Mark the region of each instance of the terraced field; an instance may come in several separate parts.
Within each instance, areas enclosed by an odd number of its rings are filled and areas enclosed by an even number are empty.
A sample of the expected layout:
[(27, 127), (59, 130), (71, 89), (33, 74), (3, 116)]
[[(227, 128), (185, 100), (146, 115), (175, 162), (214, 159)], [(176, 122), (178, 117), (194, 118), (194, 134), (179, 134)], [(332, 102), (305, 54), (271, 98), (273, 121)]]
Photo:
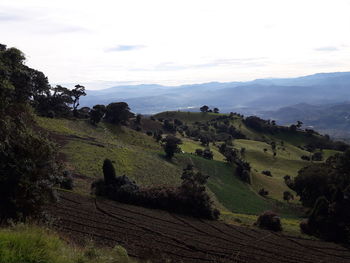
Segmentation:
[(141, 258), (153, 257), (153, 262), (165, 262), (165, 258), (177, 262), (240, 262), (299, 263), (308, 262), (312, 263), (321, 262), (343, 263), (350, 262), (350, 251), (335, 244), (292, 237), (261, 230), (247, 228), (225, 224), (221, 222), (195, 219), (162, 211), (133, 206), (104, 200), (100, 200), (67, 192), (59, 192), (60, 201), (47, 209), (55, 218), (53, 225), (57, 230), (77, 243), (83, 243), (88, 239), (94, 240), (98, 245), (113, 247), (118, 244), (126, 248), (130, 256)]

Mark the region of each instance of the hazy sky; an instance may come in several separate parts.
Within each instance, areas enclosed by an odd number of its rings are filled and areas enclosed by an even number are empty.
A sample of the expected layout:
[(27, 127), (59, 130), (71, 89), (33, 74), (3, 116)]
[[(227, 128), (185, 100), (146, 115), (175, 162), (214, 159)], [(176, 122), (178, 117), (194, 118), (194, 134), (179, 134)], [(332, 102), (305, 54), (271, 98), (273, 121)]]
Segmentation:
[[(51, 83), (93, 83), (104, 81), (132, 83), (146, 83), (175, 84), (217, 81), (249, 80), (257, 78), (298, 76), (321, 72), (350, 71), (350, 0), (197, 0), (102, 0), (96, 1), (84, 0), (0, 0), (0, 43), (17, 47), (26, 53), (28, 65), (42, 71), (48, 76)], [(111, 83), (102, 82), (98, 85), (91, 84), (88, 88), (97, 88)]]

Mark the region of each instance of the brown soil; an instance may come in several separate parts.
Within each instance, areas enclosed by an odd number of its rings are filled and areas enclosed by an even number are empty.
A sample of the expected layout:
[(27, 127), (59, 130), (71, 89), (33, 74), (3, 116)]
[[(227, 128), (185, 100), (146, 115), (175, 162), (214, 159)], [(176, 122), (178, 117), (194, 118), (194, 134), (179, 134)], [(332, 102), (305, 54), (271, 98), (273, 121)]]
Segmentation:
[(82, 244), (91, 239), (98, 245), (113, 247), (118, 244), (126, 248), (130, 256), (141, 258), (152, 258), (154, 262), (165, 262), (165, 258), (177, 262), (241, 262), (264, 263), (314, 263), (318, 262), (331, 263), (343, 263), (350, 262), (350, 251), (338, 245), (330, 243), (287, 236), (267, 231), (230, 225), (217, 221), (201, 220), (157, 210), (144, 208), (75, 194), (67, 192), (59, 192), (60, 201), (47, 209), (58, 220), (54, 220), (53, 227), (58, 231), (78, 244)]

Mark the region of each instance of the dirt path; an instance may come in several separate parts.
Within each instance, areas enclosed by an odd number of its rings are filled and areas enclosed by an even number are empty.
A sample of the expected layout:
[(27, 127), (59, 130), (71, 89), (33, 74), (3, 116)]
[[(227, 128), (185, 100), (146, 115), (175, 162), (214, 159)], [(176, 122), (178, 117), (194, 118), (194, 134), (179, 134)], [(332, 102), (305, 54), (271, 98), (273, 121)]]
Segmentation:
[(53, 225), (57, 230), (68, 236), (76, 243), (82, 243), (91, 238), (99, 245), (114, 247), (117, 244), (123, 245), (131, 256), (143, 258), (156, 257), (158, 262), (164, 262), (164, 258), (169, 258), (175, 262), (213, 262), (292, 263), (339, 263), (350, 262), (350, 251), (340, 246), (330, 243), (285, 236), (267, 231), (252, 229), (225, 224), (221, 222), (201, 220), (156, 210), (118, 203), (106, 200), (97, 200), (93, 198), (80, 196), (72, 193), (60, 192), (60, 202), (48, 208), (52, 215), (57, 218)]

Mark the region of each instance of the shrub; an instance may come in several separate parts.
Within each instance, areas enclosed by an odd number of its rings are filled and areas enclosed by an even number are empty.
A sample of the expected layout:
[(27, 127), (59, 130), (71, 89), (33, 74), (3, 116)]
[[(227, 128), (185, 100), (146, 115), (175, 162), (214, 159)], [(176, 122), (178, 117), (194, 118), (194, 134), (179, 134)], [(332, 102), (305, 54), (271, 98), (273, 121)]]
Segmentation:
[(263, 170), (265, 171), (262, 171), (262, 175), (263, 174), (267, 176), (272, 177), (272, 175), (271, 171), (267, 170)]
[(68, 171), (64, 171), (63, 174), (62, 179), (60, 183), (60, 187), (64, 189), (71, 190), (73, 189), (74, 185), (73, 178), (70, 172)]
[(282, 231), (281, 221), (280, 218), (275, 212), (271, 211), (265, 211), (265, 212), (261, 214), (258, 218), (256, 223), (254, 224), (260, 228), (278, 232), (278, 231)]
[(258, 194), (264, 197), (268, 195), (270, 193), (263, 188), (261, 189), (260, 189), (258, 193), (260, 193)]
[(195, 152), (195, 154), (202, 157), (203, 155), (203, 150), (201, 149), (196, 149)]
[(306, 155), (302, 155), (301, 158), (301, 159), (306, 161), (310, 161), (312, 159), (310, 157)]
[(323, 153), (321, 152), (317, 152), (313, 154), (311, 158), (313, 161), (322, 161), (323, 159)]

